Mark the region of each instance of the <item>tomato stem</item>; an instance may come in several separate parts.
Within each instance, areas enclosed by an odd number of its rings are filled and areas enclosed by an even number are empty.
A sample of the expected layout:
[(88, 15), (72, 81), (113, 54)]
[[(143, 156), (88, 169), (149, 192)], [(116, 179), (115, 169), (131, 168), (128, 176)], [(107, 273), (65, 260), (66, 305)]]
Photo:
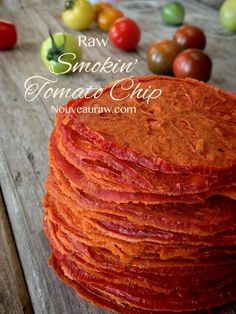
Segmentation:
[(74, 6), (75, 1), (73, 0), (66, 0), (65, 5), (65, 9), (68, 10), (73, 8)]
[(64, 40), (63, 44), (59, 47), (56, 44), (53, 36), (51, 32), (51, 30), (49, 30), (49, 34), (52, 41), (52, 46), (48, 51), (47, 56), (47, 60), (50, 61), (54, 60), (54, 61), (58, 62), (58, 59), (64, 52), (66, 42), (66, 38), (65, 34), (63, 34)]

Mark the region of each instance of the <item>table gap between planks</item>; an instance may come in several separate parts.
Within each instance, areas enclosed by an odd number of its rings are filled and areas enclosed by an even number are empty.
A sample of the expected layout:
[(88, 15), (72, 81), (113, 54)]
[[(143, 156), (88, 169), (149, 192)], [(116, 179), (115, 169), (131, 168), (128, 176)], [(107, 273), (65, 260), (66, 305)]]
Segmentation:
[[(76, 296), (72, 290), (60, 282), (47, 264), (47, 260), (50, 253), (49, 247), (42, 228), (42, 213), (41, 198), (44, 193), (43, 183), (47, 175), (48, 169), (48, 157), (47, 148), (49, 136), (54, 124), (54, 114), (51, 106), (62, 105), (65, 99), (45, 99), (41, 93), (32, 103), (24, 100), (24, 83), (27, 78), (34, 75), (39, 75), (52, 80), (58, 80), (51, 85), (55, 88), (70, 88), (87, 87), (91, 85), (99, 87), (112, 80), (126, 76), (125, 74), (76, 73), (72, 76), (61, 77), (57, 78), (49, 73), (40, 60), (40, 46), (42, 42), (48, 35), (48, 28), (53, 32), (62, 31), (70, 31), (64, 27), (60, 17), (63, 6), (63, 1), (56, 1), (52, 2), (33, 0), (0, 0), (0, 17), (14, 21), (17, 25), (19, 37), (18, 43), (14, 50), (0, 53), (0, 182), (4, 203), (0, 197), (0, 233), (1, 237), (0, 252), (0, 314), (19, 314), (23, 313), (50, 314), (104, 314), (109, 312), (96, 307)], [(160, 20), (160, 9), (165, 1), (146, 0), (134, 1), (125, 1), (119, 2), (119, 7), (128, 15), (136, 19), (142, 29), (142, 40), (137, 52), (127, 53), (122, 53), (109, 44), (105, 47), (83, 48), (85, 62), (105, 61), (110, 56), (114, 61), (120, 59), (126, 62), (132, 61), (137, 58), (138, 62), (131, 75), (150, 74), (145, 62), (146, 48), (151, 42), (171, 37), (176, 28), (163, 25)], [(198, 24), (206, 31), (208, 42), (206, 50), (212, 58), (214, 63), (213, 75), (210, 83), (232, 91), (236, 91), (236, 64), (235, 60), (236, 42), (236, 36), (222, 29), (218, 21), (218, 12), (204, 4), (194, 1), (182, 1), (186, 8), (186, 23)], [(107, 38), (105, 34), (94, 27), (83, 34), (89, 37)], [(83, 33), (71, 32), (77, 35)]]

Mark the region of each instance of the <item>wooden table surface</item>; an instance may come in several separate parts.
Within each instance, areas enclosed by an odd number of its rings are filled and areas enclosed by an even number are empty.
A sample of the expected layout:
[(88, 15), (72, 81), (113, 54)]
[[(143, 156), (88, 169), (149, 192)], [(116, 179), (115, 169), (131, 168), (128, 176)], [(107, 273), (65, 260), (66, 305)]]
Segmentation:
[[(123, 76), (120, 74), (76, 73), (72, 76), (60, 77), (53, 76), (42, 64), (39, 53), (41, 44), (44, 38), (48, 37), (48, 27), (53, 32), (67, 30), (62, 23), (60, 16), (63, 5), (60, 1), (28, 0), (0, 0), (0, 17), (14, 21), (17, 25), (19, 36), (18, 44), (13, 51), (0, 52), (0, 181), (2, 196), (0, 203), (0, 313), (13, 314), (27, 313), (64, 314), (102, 314), (109, 313), (98, 308), (77, 297), (73, 291), (62, 283), (48, 266), (49, 247), (42, 228), (42, 213), (41, 198), (44, 193), (43, 183), (47, 175), (48, 169), (48, 155), (47, 148), (49, 136), (54, 124), (54, 114), (51, 110), (52, 105), (57, 106), (63, 103), (65, 99), (45, 99), (41, 93), (34, 101), (28, 102), (24, 99), (25, 90), (24, 83), (27, 78), (34, 75), (39, 75), (57, 81), (53, 86), (60, 88), (67, 88), (86, 87), (90, 85), (101, 86), (110, 81)], [(236, 91), (236, 36), (223, 29), (219, 23), (217, 10), (195, 0), (181, 1), (186, 7), (186, 22), (201, 26), (206, 31), (208, 43), (206, 50), (212, 58), (214, 63), (212, 79), (210, 83), (229, 90)], [(135, 18), (142, 28), (142, 40), (137, 52), (123, 53), (111, 46), (103, 47), (83, 48), (85, 61), (103, 61), (110, 56), (115, 60), (121, 59), (126, 61), (138, 58), (138, 63), (131, 75), (149, 74), (145, 61), (145, 52), (149, 43), (153, 41), (171, 37), (176, 28), (163, 25), (160, 20), (160, 7), (165, 1), (148, 0), (136, 1), (119, 1), (119, 6), (126, 14)], [(94, 27), (92, 30), (84, 32), (86, 36), (106, 38), (106, 35)]]

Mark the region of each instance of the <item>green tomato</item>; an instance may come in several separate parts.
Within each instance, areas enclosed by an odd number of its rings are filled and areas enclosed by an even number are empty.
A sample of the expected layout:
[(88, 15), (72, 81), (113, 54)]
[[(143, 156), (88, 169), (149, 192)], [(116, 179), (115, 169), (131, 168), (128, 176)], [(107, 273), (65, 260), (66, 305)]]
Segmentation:
[(185, 14), (185, 10), (182, 4), (181, 4), (177, 2), (170, 2), (168, 3), (162, 7), (161, 15), (163, 20), (166, 24), (175, 25), (179, 25), (183, 23), (184, 18)]
[(227, 29), (233, 32), (236, 32), (236, 0), (226, 0), (222, 5), (220, 9), (220, 14), (219, 12), (221, 24)]
[(65, 9), (62, 14), (62, 18), (66, 26), (67, 26), (73, 29), (79, 30), (83, 30), (88, 29), (91, 25), (95, 18), (95, 9), (94, 7), (89, 1), (85, 0), (67, 0), (65, 4)]
[(82, 49), (79, 47), (77, 38), (67, 33), (55, 33), (49, 37), (42, 43), (41, 50), (41, 58), (44, 63), (49, 69), (51, 73), (58, 74), (62, 74), (71, 73), (73, 69), (72, 68), (76, 63), (81, 61), (82, 55)]

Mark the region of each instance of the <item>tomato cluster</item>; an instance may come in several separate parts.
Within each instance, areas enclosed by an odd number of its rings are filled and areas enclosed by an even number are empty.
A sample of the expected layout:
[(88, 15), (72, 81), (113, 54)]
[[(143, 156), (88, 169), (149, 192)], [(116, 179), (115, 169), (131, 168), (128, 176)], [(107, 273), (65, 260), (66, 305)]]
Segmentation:
[[(203, 31), (199, 28), (193, 25), (185, 25), (177, 29), (173, 35), (172, 39), (166, 39), (151, 44), (147, 51), (147, 63), (150, 70), (155, 74), (168, 75), (174, 75), (177, 77), (189, 77), (205, 81), (208, 81), (211, 75), (212, 66), (212, 62), (208, 55), (203, 51), (206, 45), (206, 37)], [(108, 32), (111, 43), (116, 47), (125, 51), (134, 50), (137, 46), (141, 37), (141, 32), (139, 27), (133, 19), (124, 16), (123, 12), (113, 6), (108, 2), (99, 2), (93, 5), (87, 0), (66, 0), (65, 5), (65, 9), (62, 14), (63, 21), (68, 27), (80, 30), (89, 29), (94, 21), (102, 31)], [(185, 12), (183, 5), (177, 2), (170, 2), (162, 7), (161, 16), (164, 22), (171, 25), (177, 25), (183, 23)], [(43, 58), (45, 63), (51, 62), (56, 62), (56, 54), (63, 48), (55, 46), (57, 49), (53, 59), (48, 60), (48, 56), (45, 52), (46, 57)], [(73, 61), (78, 61), (81, 57), (82, 53), (79, 46), (77, 47), (78, 57)], [(48, 43), (52, 43), (51, 38)]]
[(171, 75), (173, 74), (177, 77), (183, 78), (188, 77), (204, 81), (208, 81), (210, 79), (212, 67), (212, 62), (208, 55), (202, 51), (204, 50), (206, 43), (206, 37), (203, 31), (199, 28), (193, 25), (186, 25), (179, 28), (174, 34), (172, 40), (163, 40), (151, 44), (147, 51), (147, 61), (149, 68), (153, 73), (163, 75)]
[(87, 0), (66, 0), (65, 4), (65, 8), (62, 14), (62, 18), (66, 26), (73, 29), (80, 30), (84, 30), (89, 29), (92, 25), (94, 21), (95, 21), (99, 28), (104, 31), (108, 31), (117, 18), (123, 17), (123, 12), (114, 7), (108, 2), (100, 2), (93, 5)]
[[(87, 0), (66, 0), (65, 5), (65, 9), (62, 13), (62, 18), (65, 24), (70, 28), (78, 30), (84, 30), (90, 28), (93, 22), (95, 21), (101, 30), (109, 32), (110, 41), (118, 48), (126, 51), (134, 49), (137, 45), (141, 37), (141, 33), (139, 28), (135, 21), (124, 16), (123, 12), (113, 7), (109, 2), (100, 2), (93, 5)], [(81, 61), (82, 57), (82, 49), (78, 45), (76, 37), (66, 33), (56, 33), (51, 35), (42, 43), (41, 50), (41, 56), (42, 60), (52, 73), (59, 74), (72, 73), (75, 64)]]
[[(169, 75), (174, 75), (178, 77), (190, 77), (204, 81), (208, 81), (211, 75), (212, 63), (211, 59), (202, 51), (205, 47), (206, 43), (206, 39), (205, 35), (201, 29), (192, 25), (186, 25), (179, 28), (174, 34), (172, 40), (163, 40), (151, 44), (147, 51), (147, 62), (150, 69), (154, 74)], [(100, 2), (93, 5), (86, 0), (66, 0), (65, 6), (65, 10), (62, 15), (64, 21), (67, 26), (77, 29), (82, 30), (90, 27), (94, 20), (98, 27), (103, 31), (109, 32), (109, 37), (112, 44), (118, 48), (127, 51), (135, 49), (139, 42), (141, 37), (141, 32), (139, 27), (135, 21), (129, 18), (124, 16), (123, 12), (113, 6), (108, 2)], [(164, 22), (171, 25), (177, 25), (183, 23), (185, 12), (183, 5), (177, 2), (170, 2), (163, 6), (161, 12), (161, 16)]]
[(79, 30), (84, 30), (90, 28), (94, 20), (97, 25), (102, 31), (109, 32), (109, 37), (114, 46), (118, 48), (126, 51), (130, 50), (135, 49), (139, 41), (140, 41), (141, 33), (140, 29), (135, 21), (129, 18), (125, 17), (122, 11), (112, 6), (112, 4), (108, 2), (99, 2), (93, 5), (89, 1), (85, 0), (66, 0), (65, 5), (65, 9), (62, 14), (63, 21), (68, 27)]
[(114, 46), (118, 48), (126, 51), (130, 50), (135, 49), (140, 40), (141, 34), (140, 29), (135, 21), (131, 19), (124, 16), (123, 12), (118, 9), (113, 7), (110, 3), (104, 2), (99, 2), (94, 5), (96, 12), (96, 22), (98, 26), (101, 30), (109, 32), (109, 37)]

